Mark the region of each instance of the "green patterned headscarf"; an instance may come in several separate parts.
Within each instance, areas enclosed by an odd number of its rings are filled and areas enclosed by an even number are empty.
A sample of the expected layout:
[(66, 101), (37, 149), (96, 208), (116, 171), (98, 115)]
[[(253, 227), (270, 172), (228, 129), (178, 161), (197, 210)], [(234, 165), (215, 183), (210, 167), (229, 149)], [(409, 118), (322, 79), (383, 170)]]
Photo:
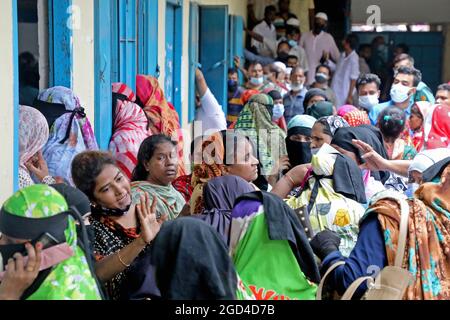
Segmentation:
[[(91, 272), (84, 251), (77, 245), (77, 236), (75, 220), (69, 215), (68, 220), (67, 227), (64, 231), (67, 244), (72, 248), (74, 255), (53, 267), (53, 269), (36, 291), (28, 297), (28, 300), (101, 300), (101, 295), (98, 286)], [(54, 189), (46, 185), (34, 185), (18, 191), (5, 202), (3, 208), (3, 214), (7, 214), (28, 219), (42, 219), (54, 217), (63, 212), (69, 211), (66, 199)]]
[(269, 111), (273, 106), (273, 101), (271, 97), (265, 94), (258, 94), (251, 97), (249, 101), (244, 107), (240, 114), (235, 127), (236, 131), (249, 137), (257, 148), (257, 152), (263, 175), (269, 175), (273, 167), (280, 157), (287, 155), (285, 142), (286, 134), (277, 125), (272, 122), (272, 117)]

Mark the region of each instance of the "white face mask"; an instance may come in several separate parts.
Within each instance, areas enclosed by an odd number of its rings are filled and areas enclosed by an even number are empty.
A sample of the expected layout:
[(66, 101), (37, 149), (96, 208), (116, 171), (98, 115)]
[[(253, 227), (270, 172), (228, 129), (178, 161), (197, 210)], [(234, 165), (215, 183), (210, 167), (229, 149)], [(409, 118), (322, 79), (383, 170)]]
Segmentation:
[(260, 85), (264, 83), (264, 77), (261, 77), (257, 78), (252, 77), (251, 76), (250, 81), (253, 85)]
[(399, 83), (392, 86), (390, 93), (392, 100), (396, 103), (401, 103), (406, 101), (409, 97), (409, 91), (412, 89)]
[(291, 90), (296, 92), (299, 91), (303, 90), (304, 86), (303, 82), (302, 84), (293, 84), (292, 82), (291, 86)]
[(377, 94), (372, 95), (360, 96), (358, 102), (360, 107), (370, 111), (374, 106), (379, 104), (379, 99)]
[(275, 121), (281, 118), (284, 114), (285, 108), (283, 104), (275, 104), (273, 107), (273, 115), (272, 119)]

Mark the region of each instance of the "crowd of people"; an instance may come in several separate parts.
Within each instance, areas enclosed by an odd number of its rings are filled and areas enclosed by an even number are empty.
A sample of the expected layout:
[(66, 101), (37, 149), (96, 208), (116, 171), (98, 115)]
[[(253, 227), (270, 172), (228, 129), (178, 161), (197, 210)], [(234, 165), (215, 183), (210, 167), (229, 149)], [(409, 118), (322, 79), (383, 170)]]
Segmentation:
[[(18, 191), (2, 204), (0, 215), (0, 299), (79, 300), (199, 299), (294, 300), (368, 298), (379, 290), (378, 297), (392, 297), (392, 288), (401, 287), (395, 297), (409, 300), (450, 299), (450, 115), (450, 84), (441, 84), (434, 95), (424, 82), (405, 46), (401, 45), (392, 63), (394, 73), (391, 80), (381, 71), (379, 51), (371, 54), (383, 41), (376, 37), (372, 45), (359, 45), (357, 36), (350, 34), (341, 42), (341, 54), (333, 37), (327, 32), (328, 16), (322, 12), (317, 13), (311, 31), (301, 35), (297, 17), (289, 11), (289, 0), (279, 0), (279, 8), (266, 6), (263, 20), (246, 33), (253, 40), (246, 50), (245, 64), (238, 56), (228, 74), (228, 106), (226, 114), (210, 89), (201, 70), (196, 71), (196, 121), (201, 123), (190, 144), (189, 164), (185, 164), (184, 143), (179, 117), (173, 105), (166, 99), (157, 79), (142, 75), (136, 76), (136, 93), (124, 83), (112, 84), (113, 132), (108, 150), (99, 150), (92, 128), (78, 97), (69, 88), (55, 87), (40, 91), (26, 89), (20, 110)], [(366, 280), (385, 276), (382, 287), (370, 286)], [(389, 267), (404, 271), (400, 276), (387, 275)]]

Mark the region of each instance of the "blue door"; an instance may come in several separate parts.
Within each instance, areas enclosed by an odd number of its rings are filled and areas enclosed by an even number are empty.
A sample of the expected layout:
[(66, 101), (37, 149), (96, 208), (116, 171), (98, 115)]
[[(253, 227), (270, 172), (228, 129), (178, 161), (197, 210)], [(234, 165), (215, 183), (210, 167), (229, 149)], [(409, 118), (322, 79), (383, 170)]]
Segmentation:
[(136, 66), (137, 44), (136, 21), (136, 0), (119, 0), (119, 59), (120, 81), (127, 84), (135, 91)]
[(226, 114), (227, 104), (227, 79), (228, 55), (228, 23), (229, 19), (227, 6), (200, 6), (200, 52), (199, 54), (203, 72), (209, 88), (214, 95)]
[(197, 3), (190, 3), (190, 29), (189, 33), (190, 37), (189, 42), (189, 90), (189, 112), (188, 121), (191, 122), (194, 120), (196, 107), (195, 102), (195, 74), (199, 60), (198, 50), (199, 44), (199, 7)]
[(141, 74), (149, 75), (159, 78), (158, 53), (158, 0), (140, 0), (138, 11), (139, 16), (138, 31), (138, 72)]
[[(243, 49), (244, 41), (243, 37), (244, 31), (244, 24), (243, 17), (234, 15), (230, 15), (229, 49), (229, 67), (232, 68), (234, 67), (234, 57), (238, 55), (241, 59), (241, 61), (244, 61), (244, 56)], [(242, 75), (239, 71), (239, 74), (241, 84), (243, 80)]]
[(164, 90), (167, 100), (173, 104), (178, 114), (181, 122), (182, 117), (181, 94), (181, 83), (182, 51), (182, 38), (183, 34), (182, 21), (182, 2), (179, 0), (167, 0), (166, 5), (166, 17), (165, 48), (166, 52), (165, 65), (165, 79)]

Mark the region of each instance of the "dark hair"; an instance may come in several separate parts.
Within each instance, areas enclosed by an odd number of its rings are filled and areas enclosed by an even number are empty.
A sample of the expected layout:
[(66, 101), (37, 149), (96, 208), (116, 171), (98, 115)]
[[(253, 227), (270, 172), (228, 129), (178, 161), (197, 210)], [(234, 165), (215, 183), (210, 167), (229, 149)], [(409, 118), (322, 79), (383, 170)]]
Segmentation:
[(416, 105), (418, 104), (414, 104), (411, 108), (411, 114), (413, 114), (422, 119), (423, 121), (423, 115), (420, 110), (420, 108)]
[(167, 136), (162, 134), (157, 135), (153, 135), (145, 139), (142, 143), (139, 149), (137, 158), (137, 164), (132, 174), (132, 181), (143, 181), (147, 180), (148, 172), (145, 167), (144, 163), (147, 163), (152, 158), (157, 147), (162, 144), (167, 143), (171, 143), (174, 147), (177, 144)]
[(418, 85), (422, 80), (422, 75), (420, 71), (414, 68), (410, 68), (405, 66), (401, 66), (403, 67), (398, 68), (395, 74), (395, 77), (399, 74), (413, 75), (414, 79), (413, 82), (413, 86), (415, 87), (419, 86)]
[(238, 73), (237, 69), (233, 68), (229, 68), (228, 71), (227, 75), (228, 73), (228, 75), (233, 74), (238, 74)]
[(378, 125), (384, 137), (393, 139), (397, 139), (401, 134), (404, 130), (406, 125), (406, 115), (404, 111), (396, 107), (387, 107), (381, 112), (378, 118)]
[(448, 83), (444, 83), (442, 84), (437, 87), (437, 91), (450, 91), (450, 84)]
[(309, 89), (307, 93), (305, 95), (303, 105), (305, 109), (305, 111), (307, 107), (309, 102), (312, 98), (316, 96), (320, 96), (324, 98), (326, 102), (328, 99), (326, 93), (323, 89), (319, 88), (311, 88), (313, 89)]
[(248, 67), (249, 70), (253, 65), (253, 67), (257, 65), (261, 65), (261, 67), (263, 67), (261, 63), (256, 61), (254, 61), (250, 63)]
[[(227, 166), (235, 164), (235, 159), (238, 152), (243, 151), (237, 149), (240, 141), (248, 141), (252, 147), (253, 153), (256, 158), (256, 149), (250, 138), (247, 136), (233, 131), (227, 130), (221, 131), (223, 142), (223, 146), (225, 151), (224, 154), (223, 164)], [(231, 164), (228, 160), (232, 160)]]
[(286, 29), (286, 36), (300, 34), (301, 32), (299, 28), (295, 26), (290, 26), (288, 25)]
[(112, 165), (117, 167), (116, 161), (111, 153), (99, 151), (87, 151), (79, 154), (73, 159), (71, 167), (72, 180), (77, 188), (87, 195), (90, 200), (95, 200), (94, 193), (96, 185), (96, 179), (107, 165)]
[(319, 64), (316, 68), (316, 74), (320, 68), (325, 68), (328, 70), (330, 77), (331, 75), (331, 69), (328, 65), (324, 64)]
[(281, 45), (285, 44), (290, 47), (289, 42), (284, 40), (280, 42), (279, 42), (277, 46), (277, 53), (278, 51), (279, 50)]
[(265, 17), (269, 14), (273, 12), (276, 13), (277, 11), (276, 7), (272, 5), (268, 5), (270, 6), (266, 6), (264, 11), (264, 15)]
[(409, 45), (408, 47), (405, 43), (401, 43), (397, 45), (396, 44), (395, 48), (399, 48), (402, 49), (403, 53), (404, 53), (408, 54), (409, 52)]
[(298, 61), (298, 57), (294, 55), (289, 55), (287, 59), (289, 60), (290, 59), (294, 59)]
[(401, 61), (407, 60), (410, 61), (413, 66), (414, 66), (415, 62), (414, 58), (411, 56), (405, 53), (402, 53), (395, 57), (394, 61), (394, 65)]
[(378, 89), (379, 89), (381, 85), (381, 81), (379, 77), (375, 74), (368, 73), (370, 74), (363, 74), (357, 79), (356, 86), (358, 90), (361, 86), (371, 83), (375, 83)]
[(333, 137), (333, 135), (331, 131), (330, 125), (328, 124), (327, 117), (324, 117), (320, 118), (315, 122), (321, 124), (323, 127), (323, 133), (331, 137)]
[(361, 44), (359, 47), (358, 51), (360, 52), (363, 51), (363, 50), (368, 48), (370, 49), (373, 47), (369, 44), (365, 43), (366, 44)]
[(359, 40), (356, 34), (349, 33), (345, 38), (345, 40), (349, 45), (352, 50), (356, 50), (357, 46), (358, 48)]

